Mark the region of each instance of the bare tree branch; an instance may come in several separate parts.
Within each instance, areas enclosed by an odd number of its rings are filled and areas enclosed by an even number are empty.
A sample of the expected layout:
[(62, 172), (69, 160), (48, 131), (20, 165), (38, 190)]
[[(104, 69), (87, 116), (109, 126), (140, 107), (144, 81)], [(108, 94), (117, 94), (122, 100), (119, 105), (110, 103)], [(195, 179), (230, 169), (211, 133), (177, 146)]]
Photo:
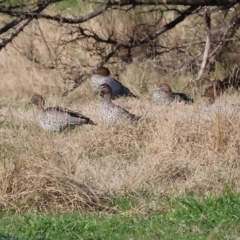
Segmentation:
[(13, 33), (10, 34), (5, 38), (3, 40), (0, 44), (0, 50), (2, 50), (2, 48), (6, 47), (6, 45), (12, 41), (24, 28), (26, 26), (33, 20), (31, 19), (27, 19), (25, 20), (21, 23), (19, 25), (13, 32)]
[(92, 38), (98, 42), (101, 42), (116, 45), (117, 49), (116, 50), (120, 48), (133, 48), (147, 43), (156, 38), (160, 35), (167, 31), (168, 31), (184, 20), (187, 16), (191, 15), (198, 8), (197, 6), (193, 6), (191, 7), (181, 13), (178, 17), (169, 23), (165, 25), (158, 30), (150, 34), (146, 37), (138, 40), (134, 40), (133, 37), (128, 37), (131, 39), (127, 42), (123, 43), (119, 43), (118, 41), (111, 39), (111, 35), (107, 38), (109, 39), (104, 39), (99, 36), (95, 33), (92, 32), (89, 35), (86, 31), (91, 32), (88, 29), (85, 29), (80, 26), (76, 27), (81, 35), (87, 38)]
[[(236, 33), (240, 26), (240, 18), (238, 14), (232, 21), (227, 30), (222, 38), (222, 40), (227, 39), (231, 39), (235, 33)], [(229, 41), (222, 41), (213, 51), (210, 57), (213, 57), (216, 53), (216, 57), (218, 60), (222, 56), (224, 52), (224, 48), (228, 45), (231, 40)], [(219, 50), (221, 46), (221, 50), (218, 51), (218, 48)]]
[(54, 16), (33, 11), (26, 11), (16, 10), (4, 7), (0, 7), (0, 13), (3, 13), (8, 14), (14, 16), (23, 16), (35, 18), (42, 18), (58, 22), (72, 24), (82, 23), (87, 21), (101, 14), (106, 11), (112, 6), (117, 5), (117, 6), (132, 5), (136, 6), (139, 5), (160, 5), (162, 4), (167, 5), (165, 4), (192, 6), (226, 6), (235, 4), (239, 2), (238, 0), (210, 0), (206, 1), (202, 0), (169, 0), (171, 1), (163, 0), (110, 0), (103, 5), (97, 8), (91, 12), (85, 15), (80, 17), (72, 18), (63, 17), (59, 15), (54, 15)]
[(59, 15), (52, 16), (47, 14), (41, 14), (35, 11), (26, 11), (12, 10), (8, 8), (2, 7), (0, 7), (0, 13), (8, 14), (12, 16), (24, 16), (34, 18), (38, 18), (38, 19), (42, 18), (58, 22), (62, 23), (73, 24), (77, 24), (85, 22), (101, 14), (106, 11), (111, 6), (105, 5), (102, 6), (87, 14), (83, 16), (74, 18), (69, 18), (63, 17)]
[(5, 26), (0, 29), (0, 35), (12, 28), (18, 24), (25, 19), (25, 16), (22, 16), (20, 17), (16, 19), (15, 19), (9, 23), (8, 22)]
[(110, 5), (117, 5), (121, 6), (128, 5), (161, 5), (161, 4), (165, 5), (167, 4), (172, 5), (199, 6), (226, 6), (230, 4), (236, 4), (240, 2), (237, 0), (109, 0), (108, 3)]
[[(26, 26), (31, 22), (33, 18), (26, 19), (26, 16), (22, 15), (19, 15), (20, 17), (14, 20), (7, 24), (2, 28), (0, 30), (0, 34), (2, 34), (5, 32), (6, 32), (16, 26), (17, 26), (12, 33), (11, 33), (6, 37), (4, 38), (0, 44), (0, 50), (13, 40), (24, 28)], [(37, 14), (44, 10), (47, 6), (54, 2), (56, 2), (56, 0), (51, 0), (40, 4), (35, 8), (32, 11), (32, 13)], [(25, 22), (24, 20), (25, 18)]]
[[(99, 63), (95, 66), (93, 70), (88, 73), (81, 75), (81, 77), (76, 80), (74, 85), (72, 89), (68, 90), (63, 93), (63, 96), (67, 96), (67, 95), (78, 87), (84, 82), (86, 81), (89, 76), (93, 73), (95, 69), (102, 66), (112, 57), (113, 57), (116, 52), (121, 48), (125, 48), (130, 49), (138, 46), (143, 45), (149, 42), (165, 32), (171, 29), (181, 22), (188, 16), (193, 13), (197, 8), (198, 10), (198, 6), (192, 6), (188, 8), (188, 9), (181, 13), (182, 14), (175, 19), (161, 28), (157, 31), (138, 41), (133, 41), (135, 40), (131, 39), (126, 43), (118, 43), (112, 46), (112, 50), (106, 55), (105, 55)], [(93, 38), (96, 36), (92, 35), (91, 35), (87, 37)], [(97, 40), (99, 40), (99, 36), (97, 36)], [(84, 30), (82, 33), (84, 34)]]
[(56, 69), (63, 81), (65, 81), (65, 79), (61, 70), (61, 69), (58, 68), (58, 65), (57, 60), (52, 51), (44, 36), (43, 32), (40, 25), (38, 21), (37, 22), (39, 31), (40, 31), (41, 36), (48, 51), (49, 57), (50, 58), (53, 65), (55, 69)]
[(197, 81), (200, 80), (202, 76), (208, 59), (208, 55), (210, 48), (210, 35), (211, 21), (209, 7), (207, 7), (205, 11), (205, 15), (206, 29), (206, 41), (205, 48), (203, 56), (203, 59), (200, 70), (196, 79)]
[(167, 31), (173, 28), (178, 24), (183, 21), (186, 17), (192, 14), (198, 7), (199, 6), (194, 6), (190, 7), (179, 15), (176, 19), (167, 24), (163, 27), (154, 33), (151, 34), (145, 38), (139, 41), (138, 45), (146, 43), (151, 40), (162, 34)]
[[(34, 36), (37, 40), (41, 36), (46, 47), (47, 55), (51, 62), (45, 60), (38, 53), (38, 47), (34, 47), (32, 53), (33, 59), (40, 59), (40, 65), (57, 70), (63, 82), (69, 81), (73, 81), (74, 86), (62, 95), (66, 95), (81, 85), (94, 72), (92, 71), (106, 63), (115, 63), (119, 61), (125, 66), (126, 63), (130, 63), (140, 55), (144, 58), (154, 58), (155, 61), (152, 66), (167, 73), (170, 69), (174, 71), (186, 70), (189, 65), (194, 71), (199, 70), (197, 79), (201, 78), (205, 69), (208, 69), (209, 59), (221, 56), (221, 51), (224, 52), (225, 47), (230, 39), (239, 39), (235, 34), (240, 25), (240, 21), (237, 17), (231, 24), (231, 25), (222, 36), (223, 31), (217, 33), (215, 41), (211, 41), (211, 43), (215, 48), (209, 55), (210, 47), (210, 12), (215, 11), (216, 19), (213, 21), (219, 23), (222, 18), (224, 22), (221, 26), (230, 23), (229, 18), (223, 18), (223, 10), (230, 19), (239, 7), (239, 0), (138, 0), (104, 0), (96, 2), (97, 6), (94, 10), (84, 15), (73, 17), (66, 17), (61, 14), (56, 15), (43, 11), (47, 6), (60, 0), (39, 0), (38, 2), (28, 6), (23, 1), (23, 5), (18, 7), (14, 6), (0, 5), (0, 13), (11, 16), (10, 22), (4, 25), (0, 30), (3, 39), (0, 43), (0, 50), (13, 40), (23, 29), (26, 25), (34, 19), (44, 19), (55, 22), (54, 27), (58, 26), (58, 30), (56, 35), (52, 36), (44, 33), (45, 29), (39, 27), (39, 32), (34, 32)], [(182, 35), (180, 26), (180, 31), (176, 30), (177, 35), (168, 31), (174, 28), (188, 17), (195, 13), (199, 13), (194, 15), (194, 19), (185, 22), (188, 27), (187, 34)], [(203, 25), (202, 21), (198, 21), (203, 17), (202, 6), (208, 6), (208, 18), (206, 18), (206, 43), (202, 33)], [(26, 46), (20, 50), (26, 55), (29, 50)], [(76, 68), (80, 66), (83, 67), (84, 60), (89, 58), (89, 62), (84, 63), (84, 68)], [(178, 8), (179, 5), (189, 6), (187, 8)], [(90, 24), (81, 24), (91, 20)], [(229, 8), (235, 5), (234, 11)], [(102, 18), (95, 18), (102, 14)], [(213, 43), (219, 41), (217, 46)], [(140, 7), (143, 5), (152, 7)], [(112, 11), (109, 15), (106, 11)], [(161, 35), (164, 34), (164, 38), (160, 38)], [(156, 55), (162, 55), (159, 59)], [(120, 18), (114, 19), (115, 15)], [(220, 29), (225, 31), (226, 27)], [(205, 49), (203, 54), (202, 52), (203, 47)], [(167, 5), (175, 5), (175, 7)], [(118, 21), (122, 21), (120, 25)], [(42, 64), (43, 61), (46, 65)]]
[[(0, 29), (0, 35), (12, 28), (18, 24), (27, 17), (22, 14), (19, 14), (19, 18), (13, 20), (9, 23), (8, 23), (3, 27)], [(51, 2), (50, 1), (46, 4), (42, 4), (40, 5), (36, 8), (32, 10), (32, 14), (38, 14), (46, 8)], [(10, 9), (12, 8), (8, 8), (8, 11)], [(3, 8), (6, 9), (7, 9), (7, 8)]]
[[(235, 41), (237, 40), (232, 38), (233, 36), (239, 28), (240, 26), (240, 16), (239, 18), (238, 15), (235, 17), (234, 17), (230, 24), (221, 38), (218, 42), (217, 46), (213, 49), (207, 58), (208, 64), (212, 64), (215, 65), (216, 59), (220, 59), (225, 52), (225, 47), (231, 42)], [(200, 79), (198, 78), (197, 78), (198, 80)]]

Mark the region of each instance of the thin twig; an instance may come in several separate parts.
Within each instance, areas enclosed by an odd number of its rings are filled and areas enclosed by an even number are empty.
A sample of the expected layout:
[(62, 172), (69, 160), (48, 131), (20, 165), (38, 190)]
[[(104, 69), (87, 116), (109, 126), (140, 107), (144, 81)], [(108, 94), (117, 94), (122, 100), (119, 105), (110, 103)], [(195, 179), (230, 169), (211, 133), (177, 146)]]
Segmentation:
[(4, 38), (0, 44), (0, 50), (1, 52), (2, 48), (6, 47), (6, 45), (12, 41), (24, 28), (26, 26), (33, 20), (31, 19), (26, 19), (28, 20), (24, 20), (22, 23), (21, 22), (17, 28), (16, 26), (16, 29), (6, 37)]
[(58, 64), (56, 58), (53, 53), (45, 38), (40, 25), (38, 19), (37, 21), (38, 27), (42, 38), (46, 47), (48, 51), (49, 57), (50, 58), (52, 63), (59, 74), (63, 81), (65, 81), (65, 79), (61, 71), (58, 67)]
[(206, 7), (205, 17), (206, 29), (206, 42), (203, 57), (203, 59), (200, 70), (196, 79), (196, 81), (199, 81), (201, 78), (205, 69), (208, 58), (208, 56), (210, 48), (210, 32), (211, 24), (210, 11), (209, 7)]

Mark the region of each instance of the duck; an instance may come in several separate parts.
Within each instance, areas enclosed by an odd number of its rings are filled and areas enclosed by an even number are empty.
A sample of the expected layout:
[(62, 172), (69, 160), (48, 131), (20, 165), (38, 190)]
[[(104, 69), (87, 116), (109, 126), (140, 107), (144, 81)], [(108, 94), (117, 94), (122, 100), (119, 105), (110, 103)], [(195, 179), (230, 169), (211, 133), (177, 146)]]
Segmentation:
[(66, 108), (55, 106), (57, 107), (48, 107), (44, 109), (45, 101), (43, 97), (39, 94), (34, 93), (31, 97), (29, 102), (33, 105), (34, 113), (36, 120), (44, 130), (55, 131), (63, 131), (67, 129), (71, 129), (78, 125), (87, 124), (96, 125), (91, 119), (85, 116), (78, 112)]
[(168, 84), (164, 83), (165, 84), (160, 84), (158, 89), (155, 90), (153, 94), (153, 101), (158, 104), (169, 104), (173, 102), (182, 102), (187, 104), (191, 104), (193, 103), (193, 99), (189, 98), (186, 94), (182, 93), (180, 93), (172, 92), (172, 90), (170, 86)]
[(136, 96), (126, 87), (120, 82), (110, 76), (110, 71), (108, 68), (104, 67), (100, 67), (95, 71), (90, 80), (90, 84), (92, 88), (95, 93), (99, 93), (98, 89), (101, 84), (105, 83), (109, 85), (111, 87), (112, 91), (112, 98), (125, 97), (132, 97), (136, 98)]
[(200, 96), (203, 97), (208, 97), (209, 99), (209, 103), (212, 104), (214, 103), (216, 99), (222, 95), (225, 90), (225, 88), (223, 82), (219, 80), (215, 80), (205, 88), (204, 93)]
[(135, 115), (131, 113), (125, 109), (117, 105), (112, 102), (112, 90), (110, 86), (106, 83), (103, 83), (98, 87), (98, 91), (103, 98), (103, 101), (101, 107), (101, 111), (103, 119), (107, 124), (111, 125), (115, 124), (120, 121), (126, 122), (130, 124), (134, 124), (140, 120), (140, 117)]

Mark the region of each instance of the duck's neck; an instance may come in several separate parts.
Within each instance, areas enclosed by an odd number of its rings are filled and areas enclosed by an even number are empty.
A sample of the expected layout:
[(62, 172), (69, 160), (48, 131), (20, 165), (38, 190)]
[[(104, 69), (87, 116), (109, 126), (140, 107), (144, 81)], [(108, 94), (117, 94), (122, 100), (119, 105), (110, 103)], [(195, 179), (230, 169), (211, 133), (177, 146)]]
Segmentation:
[(33, 108), (35, 116), (36, 115), (41, 114), (39, 113), (43, 112), (44, 108), (43, 105), (34, 105)]
[(94, 76), (98, 78), (103, 77), (109, 77), (109, 75), (95, 74)]
[(110, 93), (106, 93), (104, 96), (104, 102), (109, 103), (113, 102), (111, 101), (112, 97), (112, 94)]

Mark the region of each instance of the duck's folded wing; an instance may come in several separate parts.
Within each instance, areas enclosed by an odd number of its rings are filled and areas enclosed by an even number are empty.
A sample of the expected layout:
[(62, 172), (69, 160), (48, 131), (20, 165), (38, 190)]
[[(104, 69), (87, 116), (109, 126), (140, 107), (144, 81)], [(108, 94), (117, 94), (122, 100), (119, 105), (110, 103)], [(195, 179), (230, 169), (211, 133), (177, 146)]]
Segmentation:
[(57, 106), (55, 107), (49, 107), (44, 111), (54, 111), (59, 114), (67, 114), (69, 117), (69, 123), (74, 125), (77, 124), (84, 123), (91, 124), (95, 125), (95, 124), (91, 119), (80, 113), (76, 111), (74, 111), (70, 109)]
[(109, 77), (105, 77), (105, 81), (111, 88), (113, 92), (113, 98), (120, 96), (120, 97), (123, 96), (127, 96), (136, 97), (133, 93), (119, 81), (113, 78)]
[(85, 117), (85, 116), (81, 114), (81, 113), (70, 109), (57, 106), (58, 107), (56, 107), (58, 111), (66, 113), (72, 117), (77, 117), (75, 118), (81, 117)]
[(136, 121), (140, 120), (140, 117), (136, 115), (131, 113), (125, 109), (121, 107), (116, 105), (120, 111), (124, 114), (126, 114), (124, 115), (134, 121)]
[(176, 98), (181, 101), (189, 102), (193, 103), (193, 99), (189, 98), (186, 94), (182, 93), (174, 93), (175, 97)]

